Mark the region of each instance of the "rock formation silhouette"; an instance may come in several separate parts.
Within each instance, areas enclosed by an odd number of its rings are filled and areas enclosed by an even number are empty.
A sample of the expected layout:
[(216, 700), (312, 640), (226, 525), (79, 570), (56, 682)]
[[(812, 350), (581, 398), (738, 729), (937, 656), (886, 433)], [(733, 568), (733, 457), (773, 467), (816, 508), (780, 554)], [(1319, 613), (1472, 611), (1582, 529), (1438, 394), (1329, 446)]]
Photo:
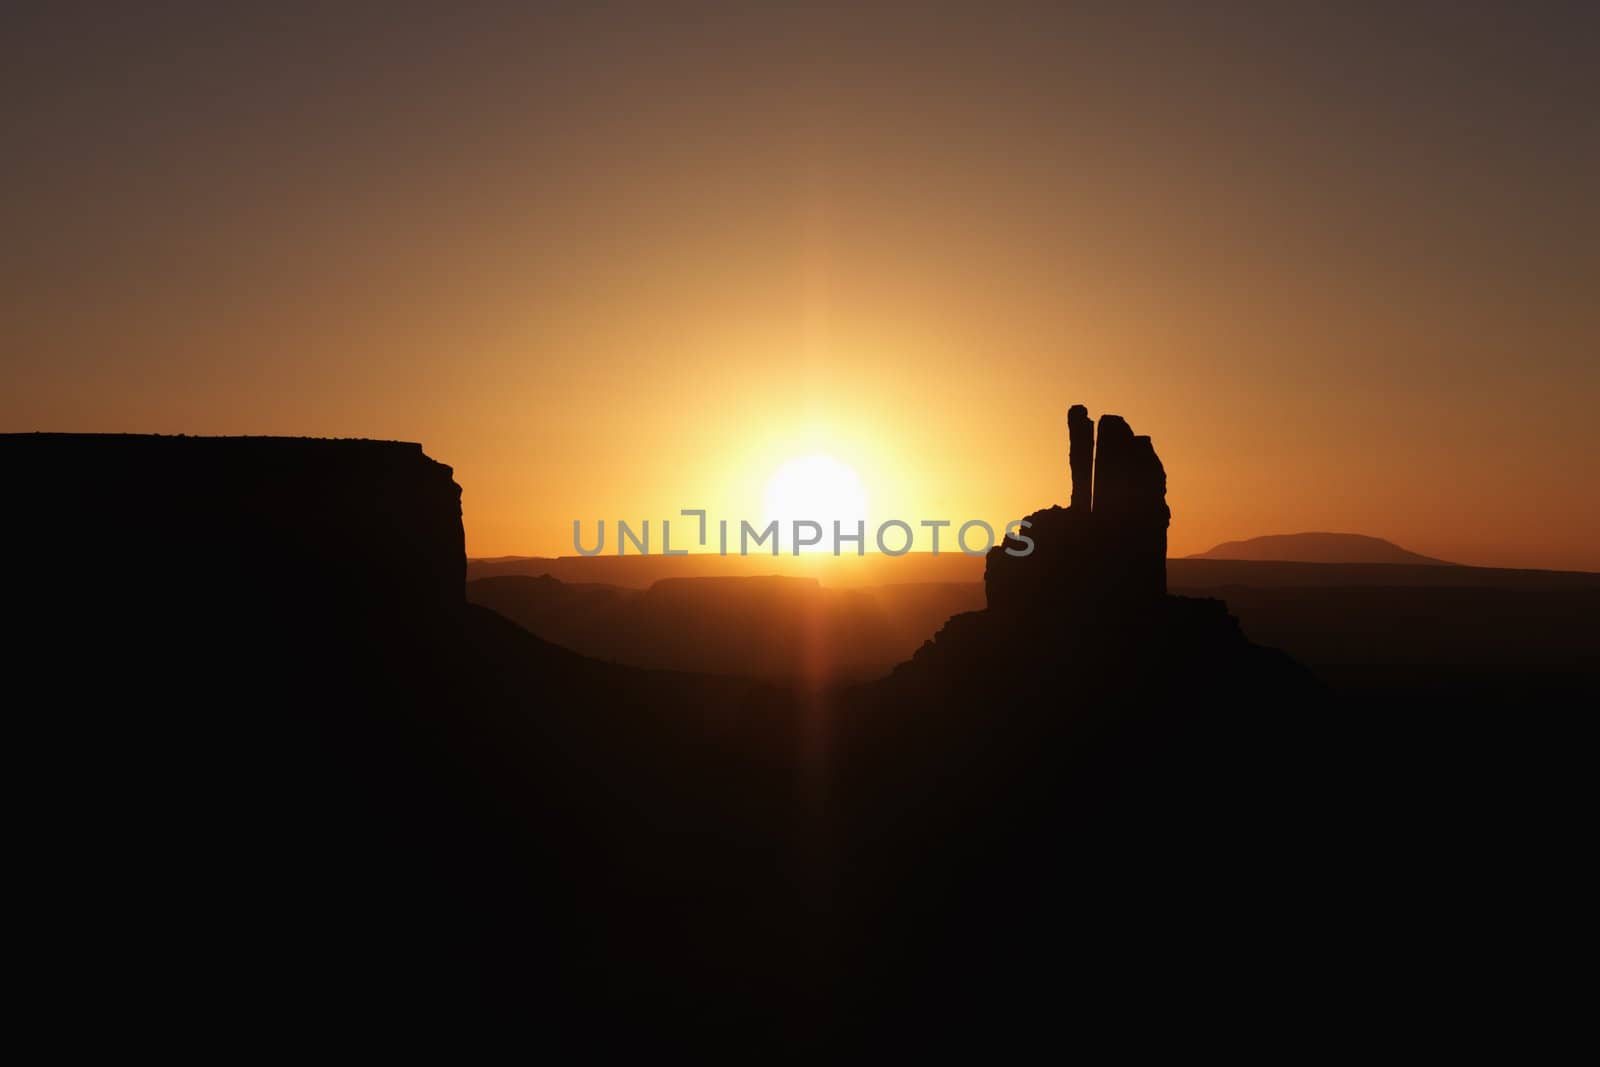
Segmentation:
[(1025, 533), (1036, 545), (1029, 555), (1016, 555), (1027, 547), (1022, 541), (1007, 539), (988, 553), (985, 580), (989, 607), (1015, 613), (1061, 611), (1083, 620), (1137, 614), (1166, 594), (1166, 534), (1171, 514), (1165, 502), (1166, 474), (1148, 436), (1136, 436), (1121, 416), (1104, 414), (1099, 421), (1099, 442), (1084, 405), (1073, 405), (1068, 414), (1072, 482), (1070, 507), (1055, 506), (1027, 515)]
[[(1281, 653), (1251, 644), (1221, 600), (1167, 595), (1165, 473), (1152, 445), (1115, 414), (1100, 417), (1094, 443), (1084, 407), (1069, 410), (1071, 502), (1029, 515), (1033, 552), (1010, 540), (986, 557), (987, 608), (954, 616), (911, 660), (861, 695), (861, 708), (840, 727), (843, 767), (834, 788), (844, 811), (840, 866), (849, 872), (855, 921), (875, 934), (850, 940), (861, 952), (845, 972), (859, 978), (862, 998), (893, 987), (907, 1026), (920, 1012), (1005, 1012), (1007, 1004), (1027, 997), (1011, 946), (1024, 945), (1040, 960), (1094, 960), (1103, 981), (1150, 954), (1192, 953), (1197, 959), (1225, 951), (1192, 916), (1237, 933), (1277, 921), (1290, 901), (1254, 902), (1255, 915), (1241, 911), (1244, 889), (1269, 855), (1288, 869), (1306, 860), (1282, 842), (1315, 840), (1320, 834), (1309, 749), (1325, 693), (1308, 672)], [(945, 978), (955, 970), (993, 977), (991, 990), (952, 998)]]
[(1067, 417), (1070, 443), (1069, 462), (1072, 484), (1070, 506), (1081, 512), (1089, 512), (1092, 506), (1092, 488), (1094, 461), (1094, 425), (1084, 405), (1074, 405), (1069, 408)]

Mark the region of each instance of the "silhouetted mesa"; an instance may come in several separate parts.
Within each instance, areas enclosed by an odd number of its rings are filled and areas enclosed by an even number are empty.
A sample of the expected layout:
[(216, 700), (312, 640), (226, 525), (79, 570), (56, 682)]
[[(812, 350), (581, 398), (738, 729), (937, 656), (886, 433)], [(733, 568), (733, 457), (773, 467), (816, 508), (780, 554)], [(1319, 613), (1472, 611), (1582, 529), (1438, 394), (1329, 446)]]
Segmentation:
[(1093, 438), (1093, 426), (1083, 405), (1073, 405), (1068, 412), (1070, 463), (1073, 479), (1070, 508), (1054, 506), (1029, 515), (1026, 533), (1036, 544), (1028, 556), (1011, 556), (1006, 550), (1022, 551), (1024, 543), (1008, 539), (988, 554), (985, 580), (990, 608), (1047, 607), (1085, 620), (1108, 612), (1121, 615), (1146, 607), (1166, 594), (1166, 535), (1171, 515), (1165, 501), (1166, 475), (1148, 436), (1136, 436), (1120, 415), (1101, 416), (1097, 443)]
[(222, 597), (234, 604), (264, 598), (318, 605), (350, 599), (404, 606), (408, 611), (459, 607), (464, 603), (465, 551), (459, 493), (450, 468), (427, 457), (417, 443), (346, 439), (40, 433), (0, 435), (0, 452), (18, 498), (25, 501), (33, 519), (10, 530), (11, 558), (92, 559), (113, 551), (120, 565), (100, 573), (98, 581), (170, 602), (206, 603)]

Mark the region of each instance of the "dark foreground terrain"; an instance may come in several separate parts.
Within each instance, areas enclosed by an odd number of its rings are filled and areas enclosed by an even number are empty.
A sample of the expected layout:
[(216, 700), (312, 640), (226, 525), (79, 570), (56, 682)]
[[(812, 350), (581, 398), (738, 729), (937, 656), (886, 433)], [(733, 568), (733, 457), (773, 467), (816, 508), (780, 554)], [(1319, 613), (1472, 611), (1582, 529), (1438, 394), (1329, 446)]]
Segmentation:
[[(985, 610), (957, 614), (911, 659), (879, 681), (829, 691), (599, 662), (554, 646), (465, 598), (459, 488), (418, 446), (383, 442), (14, 435), (0, 440), (24, 512), (6, 525), (22, 627), (11, 648), (23, 773), (26, 972), (103, 1021), (177, 1002), (210, 1018), (284, 1019), (309, 1002), (482, 1000), (516, 1006), (543, 1038), (578, 1037), (592, 1048), (686, 1032), (703, 1044), (758, 1034), (762, 1053), (879, 1038), (906, 1045), (1047, 1041), (1078, 1014), (1157, 1012), (1166, 1026), (1224, 1028), (1240, 1014), (1348, 1037), (1403, 1010), (1408, 1025), (1429, 1025), (1498, 990), (1552, 912), (1525, 912), (1515, 938), (1497, 917), (1507, 873), (1545, 878), (1564, 796), (1558, 781), (1527, 791), (1515, 771), (1534, 756), (1515, 720), (1575, 714), (1541, 694), (1422, 707), (1348, 706), (1293, 658), (1249, 641), (1221, 601), (1166, 593), (1164, 476), (1149, 444), (1111, 415), (1101, 420), (1096, 497), (1040, 512), (1036, 559), (989, 558)], [(1096, 444), (1075, 415), (1074, 468)]]
[(912, 583), (860, 588), (826, 588), (812, 578), (779, 576), (664, 578), (644, 590), (601, 584), (562, 582), (550, 576), (507, 575), (468, 581), (467, 598), (519, 623), (535, 635), (595, 658), (637, 666), (674, 668), (813, 686), (872, 680), (909, 658), (954, 614), (983, 607), (982, 584)]
[[(1167, 587), (1176, 594), (1223, 599), (1251, 641), (1292, 654), (1334, 693), (1361, 702), (1401, 699), (1484, 699), (1487, 689), (1513, 701), (1521, 694), (1579, 691), (1600, 675), (1600, 574), (1429, 565), (1188, 559), (1167, 560)], [(923, 582), (829, 588), (812, 578), (716, 576), (658, 578), (646, 590), (546, 575), (496, 575), (468, 580), (467, 598), (517, 622), (539, 637), (600, 659), (643, 667), (672, 667), (786, 683), (829, 685), (884, 677), (936, 634), (952, 615), (983, 609), (986, 599), (983, 582)], [(550, 568), (581, 579), (590, 560), (577, 558)]]

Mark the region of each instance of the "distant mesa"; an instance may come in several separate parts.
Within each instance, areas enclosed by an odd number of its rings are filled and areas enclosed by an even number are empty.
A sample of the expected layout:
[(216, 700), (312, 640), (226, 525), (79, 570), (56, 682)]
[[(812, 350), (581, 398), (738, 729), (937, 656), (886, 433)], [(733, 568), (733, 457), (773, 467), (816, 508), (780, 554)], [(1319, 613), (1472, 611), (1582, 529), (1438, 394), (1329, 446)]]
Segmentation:
[(1319, 532), (1271, 535), (1222, 543), (1205, 552), (1192, 554), (1186, 558), (1207, 559), (1352, 564), (1397, 564), (1454, 566), (1458, 564), (1410, 552), (1384, 539), (1358, 534)]

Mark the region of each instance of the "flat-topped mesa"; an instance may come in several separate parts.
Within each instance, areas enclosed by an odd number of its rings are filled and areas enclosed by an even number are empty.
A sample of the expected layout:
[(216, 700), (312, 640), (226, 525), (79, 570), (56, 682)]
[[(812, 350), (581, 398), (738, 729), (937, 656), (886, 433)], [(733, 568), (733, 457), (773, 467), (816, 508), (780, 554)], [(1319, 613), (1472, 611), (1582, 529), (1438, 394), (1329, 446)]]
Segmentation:
[(312, 619), (318, 605), (379, 605), (402, 612), (464, 606), (465, 557), (460, 494), (449, 467), (431, 460), (417, 443), (301, 438), (38, 434), (0, 434), (0, 454), (29, 519), (10, 526), (12, 568), (33, 567), (42, 559), (61, 561), (45, 571), (50, 582), (59, 567), (90, 568), (133, 602), (255, 604), (269, 601), (303, 603)]
[(1166, 595), (1166, 537), (1171, 514), (1165, 501), (1166, 475), (1149, 437), (1136, 435), (1121, 415), (1103, 415), (1098, 421), (1098, 435), (1084, 405), (1074, 405), (1068, 410), (1069, 464), (1072, 475), (1071, 507), (1053, 506), (1028, 516), (1026, 533), (1034, 542), (1033, 552), (1024, 556), (1009, 555), (1005, 550), (1022, 551), (1026, 545), (1010, 539), (989, 552), (985, 577), (989, 609), (1019, 616), (1084, 621), (1111, 616), (1137, 616)]

